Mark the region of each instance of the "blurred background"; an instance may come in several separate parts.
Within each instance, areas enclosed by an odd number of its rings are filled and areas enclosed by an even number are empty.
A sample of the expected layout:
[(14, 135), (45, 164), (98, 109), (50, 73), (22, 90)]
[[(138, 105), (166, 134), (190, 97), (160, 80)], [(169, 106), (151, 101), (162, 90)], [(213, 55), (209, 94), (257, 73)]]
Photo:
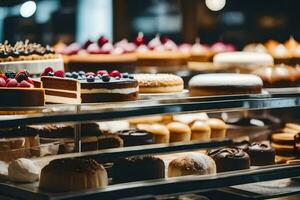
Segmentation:
[(19, 0), (0, 0), (0, 41), (8, 40), (12, 42), (27, 39), (45, 44), (56, 44), (59, 40), (69, 44), (74, 41), (83, 43), (89, 39), (96, 40), (100, 35), (104, 35), (114, 42), (124, 38), (133, 39), (141, 30), (145, 35), (146, 39), (152, 38), (158, 33), (166, 35), (177, 42), (194, 42), (196, 37), (200, 37), (202, 42), (209, 44), (219, 41), (233, 43), (239, 48), (250, 42), (264, 42), (269, 39), (277, 40), (282, 42), (287, 40), (290, 36), (294, 36), (296, 40), (300, 40), (300, 1), (296, 0), (175, 0), (62, 0), (37, 0), (33, 1)]

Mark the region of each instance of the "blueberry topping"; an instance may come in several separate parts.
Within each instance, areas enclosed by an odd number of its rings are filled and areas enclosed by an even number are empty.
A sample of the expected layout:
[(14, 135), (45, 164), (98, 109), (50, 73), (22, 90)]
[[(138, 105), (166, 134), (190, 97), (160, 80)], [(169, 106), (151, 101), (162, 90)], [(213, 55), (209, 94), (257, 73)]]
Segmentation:
[(65, 77), (70, 78), (72, 78), (72, 73), (68, 72), (66, 72), (65, 75)]
[(104, 75), (101, 77), (104, 82), (109, 82), (110, 80), (110, 79), (109, 75)]
[(11, 71), (7, 71), (5, 74), (6, 77), (9, 78), (15, 78), (16, 74), (15, 73)]
[(49, 71), (48, 76), (54, 76), (54, 72), (50, 72)]
[(18, 55), (20, 55), (18, 51), (13, 51), (11, 54), (11, 56), (15, 58), (18, 57), (20, 56)]
[(130, 75), (126, 72), (122, 74), (123, 79), (124, 78), (128, 78), (129, 76)]
[(94, 82), (95, 81), (95, 77), (93, 76), (89, 76), (86, 78), (87, 82)]
[(72, 72), (72, 78), (77, 79), (78, 77), (78, 73), (76, 72)]
[(84, 71), (80, 71), (77, 73), (81, 76), (85, 75), (85, 72)]
[(134, 79), (134, 76), (133, 75), (129, 75), (128, 78), (130, 79)]

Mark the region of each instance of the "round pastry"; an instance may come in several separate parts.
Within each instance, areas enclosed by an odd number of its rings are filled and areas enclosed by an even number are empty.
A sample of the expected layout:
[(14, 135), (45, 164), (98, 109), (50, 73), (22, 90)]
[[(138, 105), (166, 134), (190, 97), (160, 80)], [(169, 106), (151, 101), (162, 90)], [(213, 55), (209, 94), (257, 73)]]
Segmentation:
[(135, 129), (128, 129), (130, 130), (125, 130), (119, 131), (114, 134), (116, 134), (123, 139), (125, 148), (126, 147), (131, 146), (145, 145), (152, 144), (154, 143), (154, 138), (153, 134), (147, 131)]
[(222, 120), (214, 118), (210, 118), (212, 119), (208, 119), (206, 122), (209, 126), (211, 130), (211, 138), (225, 138), (226, 134), (226, 128), (227, 128), (225, 123)]
[(98, 138), (98, 149), (100, 150), (105, 149), (116, 148), (123, 147), (124, 145), (123, 140), (117, 135), (112, 135), (108, 134), (110, 135), (106, 135), (100, 136)]
[(294, 85), (295, 76), (297, 72), (295, 68), (282, 64), (278, 65), (272, 66), (266, 66), (257, 70), (253, 71), (253, 74), (255, 74), (259, 76), (263, 81), (264, 87), (268, 88), (289, 87)]
[(251, 44), (246, 45), (243, 49), (243, 51), (250, 52), (266, 53), (268, 52), (268, 51), (264, 45), (262, 44), (251, 43)]
[(39, 178), (40, 169), (34, 164), (34, 162), (28, 159), (22, 158), (21, 158), (11, 162), (8, 167), (8, 176), (11, 181), (20, 182), (34, 182), (38, 180)]
[(243, 74), (227, 73), (215, 73), (217, 74), (211, 73), (213, 74), (200, 74), (193, 77), (189, 82), (189, 88), (191, 96), (208, 96), (225, 95), (248, 94), (256, 94), (261, 93), (263, 84), (262, 80), (258, 76), (254, 75)]
[(167, 127), (163, 125), (157, 124), (151, 124), (153, 125), (148, 125), (138, 126), (140, 130), (145, 130), (153, 134), (154, 138), (154, 140), (155, 144), (168, 143), (169, 143), (170, 139), (170, 133)]
[(273, 148), (266, 144), (258, 143), (253, 143), (249, 146), (248, 147), (247, 152), (250, 157), (250, 160), (251, 166), (259, 166), (270, 165), (275, 164), (275, 151)]
[(190, 141), (191, 137), (191, 130), (189, 126), (183, 123), (177, 122), (172, 122), (168, 124), (167, 127), (170, 133), (170, 142), (185, 142)]
[(273, 65), (274, 63), (272, 56), (266, 53), (252, 52), (227, 52), (223, 53), (220, 53), (215, 56), (214, 55), (213, 61), (214, 65), (223, 69), (234, 69), (238, 70), (242, 72), (249, 72), (259, 67), (269, 65)]
[(292, 56), (290, 52), (284, 45), (285, 44), (277, 44), (279, 45), (275, 45), (273, 48), (269, 49), (270, 54), (272, 55), (276, 64), (279, 64), (284, 63), (289, 64), (291, 60)]
[(80, 190), (97, 188), (104, 187), (108, 185), (108, 180), (107, 173), (104, 167), (93, 160), (87, 160), (76, 158), (67, 158), (65, 159), (58, 159), (52, 161), (42, 169), (40, 179), (39, 187), (43, 190), (54, 192), (62, 192)]
[(139, 86), (139, 93), (169, 93), (182, 92), (183, 90), (183, 79), (178, 76), (171, 74), (135, 74), (134, 77), (138, 82)]
[(276, 159), (278, 160), (282, 160), (284, 161), (297, 158), (298, 156), (299, 158), (299, 152), (300, 144), (298, 144), (295, 140), (295, 138), (297, 134), (291, 133), (276, 133), (272, 135), (271, 140), (271, 146), (275, 149), (276, 153)]
[(213, 159), (208, 156), (204, 154), (198, 153), (190, 153), (185, 156), (180, 157), (170, 162), (168, 168), (168, 177), (173, 177), (191, 175), (198, 174), (196, 175), (215, 174), (216, 172), (216, 165)]
[(164, 162), (160, 159), (155, 157), (149, 156), (136, 156), (134, 157), (124, 158), (120, 159), (115, 162), (114, 163), (112, 168), (113, 176), (112, 178), (114, 183), (121, 183), (146, 180), (154, 179), (158, 179), (165, 178), (165, 167)]
[(208, 155), (213, 158), (217, 166), (217, 172), (223, 172), (236, 170), (249, 169), (250, 167), (250, 158), (248, 154), (242, 150), (237, 148), (233, 148), (227, 147), (229, 148), (222, 148), (215, 150), (210, 151)]
[(191, 129), (191, 140), (199, 141), (203, 141), (208, 140), (211, 138), (211, 129), (207, 122), (203, 121), (196, 121), (192, 124)]

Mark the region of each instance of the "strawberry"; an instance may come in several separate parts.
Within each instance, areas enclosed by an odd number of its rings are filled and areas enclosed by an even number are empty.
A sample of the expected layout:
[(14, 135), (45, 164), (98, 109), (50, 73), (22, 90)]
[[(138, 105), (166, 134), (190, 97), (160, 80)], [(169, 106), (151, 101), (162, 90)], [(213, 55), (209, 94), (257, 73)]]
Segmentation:
[(22, 82), (18, 84), (18, 87), (27, 88), (33, 88), (34, 86), (26, 81), (27, 80), (22, 80), (24, 81), (20, 81)]
[(64, 77), (65, 73), (63, 70), (56, 70), (58, 71), (54, 72), (54, 76), (59, 77)]
[(105, 70), (99, 70), (98, 69), (97, 74), (102, 76), (103, 75), (104, 75), (109, 73)]
[(6, 82), (4, 78), (0, 77), (0, 87), (6, 87)]
[(44, 72), (40, 75), (42, 76), (47, 76), (49, 72), (54, 72), (53, 68), (51, 67), (46, 67), (48, 68), (45, 68)]
[(121, 77), (121, 75), (119, 71), (115, 70), (113, 71), (108, 75), (111, 77)]
[(97, 75), (93, 72), (88, 72), (84, 75), (87, 77), (89, 76), (93, 76), (93, 77)]
[(16, 79), (10, 79), (8, 83), (7, 81), (6, 87), (18, 87), (18, 83)]

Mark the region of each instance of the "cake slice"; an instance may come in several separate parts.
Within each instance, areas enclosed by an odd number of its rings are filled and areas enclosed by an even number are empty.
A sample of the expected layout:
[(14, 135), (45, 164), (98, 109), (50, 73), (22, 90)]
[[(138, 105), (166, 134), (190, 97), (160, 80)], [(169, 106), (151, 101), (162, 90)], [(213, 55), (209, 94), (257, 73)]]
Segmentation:
[(138, 82), (131, 76), (126, 73), (121, 74), (117, 70), (110, 73), (102, 70), (97, 72), (97, 74), (90, 72), (86, 73), (81, 71), (79, 72), (69, 72), (65, 73), (62, 71), (53, 72), (50, 68), (42, 74), (41, 80), (45, 89), (46, 97), (46, 102), (51, 103), (65, 103), (70, 104), (91, 103), (104, 102), (125, 101), (136, 100), (138, 96)]

